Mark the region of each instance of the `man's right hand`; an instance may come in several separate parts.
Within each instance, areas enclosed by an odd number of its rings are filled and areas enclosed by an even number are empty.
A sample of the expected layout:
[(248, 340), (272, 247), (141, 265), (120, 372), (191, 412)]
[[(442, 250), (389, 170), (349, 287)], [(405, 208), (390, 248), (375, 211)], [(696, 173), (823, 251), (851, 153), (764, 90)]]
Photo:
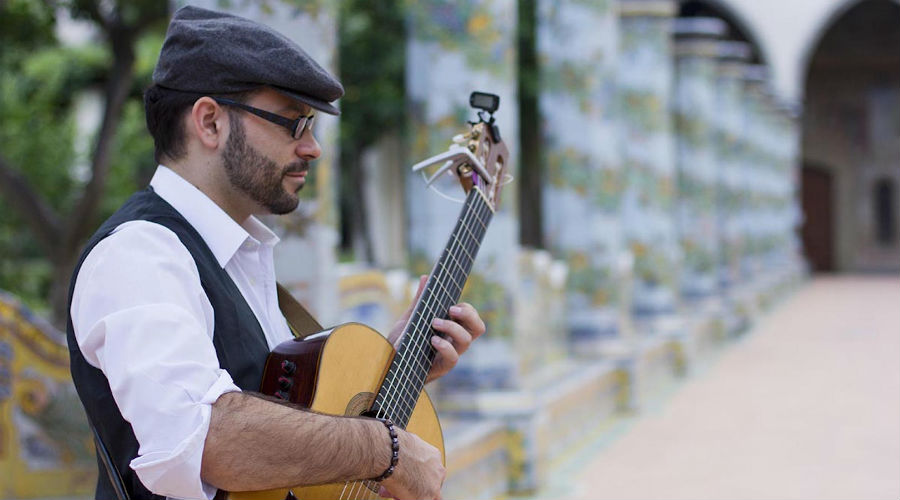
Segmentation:
[(382, 482), (381, 496), (404, 500), (441, 499), (441, 487), (446, 475), (446, 471), (443, 465), (440, 451), (417, 436), (398, 428), (398, 435), (400, 443), (400, 451), (399, 460), (394, 472), (389, 478)]

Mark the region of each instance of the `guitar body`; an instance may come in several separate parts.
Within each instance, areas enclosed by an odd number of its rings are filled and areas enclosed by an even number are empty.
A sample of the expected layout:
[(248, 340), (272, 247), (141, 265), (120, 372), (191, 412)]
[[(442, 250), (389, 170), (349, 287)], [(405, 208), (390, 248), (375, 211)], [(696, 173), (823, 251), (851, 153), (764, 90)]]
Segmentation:
[[(394, 348), (381, 334), (362, 324), (348, 323), (320, 333), (282, 343), (268, 356), (261, 389), (264, 394), (276, 395), (317, 412), (335, 415), (358, 416), (369, 410), (395, 354)], [(314, 486), (300, 486), (288, 489), (250, 492), (232, 492), (227, 496), (231, 500), (277, 500), (286, 498), (290, 490), (298, 500), (334, 500), (342, 498), (379, 498), (376, 492), (370, 490), (362, 483), (340, 483)], [(405, 429), (415, 434), (444, 453), (443, 437), (437, 414), (427, 394), (422, 391)], [(296, 373), (286, 373), (284, 367), (285, 360), (296, 365)], [(288, 388), (284, 379), (290, 379), (292, 383)], [(356, 493), (349, 495), (351, 488)]]

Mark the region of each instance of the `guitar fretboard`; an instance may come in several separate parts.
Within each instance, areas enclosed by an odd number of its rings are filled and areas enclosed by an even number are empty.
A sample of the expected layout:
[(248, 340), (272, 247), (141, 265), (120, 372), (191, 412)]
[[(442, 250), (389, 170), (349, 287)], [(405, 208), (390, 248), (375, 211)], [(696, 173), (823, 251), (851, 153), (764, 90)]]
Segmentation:
[(405, 428), (424, 385), (426, 377), (433, 363), (436, 352), (429, 339), (436, 334), (431, 325), (434, 318), (448, 319), (450, 307), (458, 302), (493, 213), (489, 205), (478, 188), (472, 188), (468, 194), (456, 225), (443, 251), (432, 272), (406, 327), (404, 336), (377, 396), (373, 408), (377, 415), (390, 418), (396, 424)]

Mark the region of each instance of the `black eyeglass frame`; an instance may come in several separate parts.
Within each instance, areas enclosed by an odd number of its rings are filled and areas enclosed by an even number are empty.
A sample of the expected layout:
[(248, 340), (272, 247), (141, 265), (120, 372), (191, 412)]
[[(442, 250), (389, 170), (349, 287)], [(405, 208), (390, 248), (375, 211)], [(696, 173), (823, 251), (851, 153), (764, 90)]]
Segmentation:
[(225, 105), (233, 106), (253, 114), (268, 121), (286, 128), (294, 139), (300, 139), (306, 130), (311, 130), (315, 116), (315, 113), (299, 117), (293, 120), (268, 111), (253, 107), (230, 99), (213, 97), (212, 98), (215, 102)]

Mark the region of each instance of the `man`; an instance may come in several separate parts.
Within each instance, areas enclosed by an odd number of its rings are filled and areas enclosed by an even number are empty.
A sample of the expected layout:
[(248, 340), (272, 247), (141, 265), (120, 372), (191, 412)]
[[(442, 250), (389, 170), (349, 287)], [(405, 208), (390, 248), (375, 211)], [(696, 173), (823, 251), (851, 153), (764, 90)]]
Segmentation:
[[(310, 164), (322, 153), (311, 131), (315, 112), (339, 113), (331, 103), (343, 94), (342, 86), (295, 44), (269, 28), (245, 19), (187, 6), (173, 16), (145, 102), (148, 128), (154, 138), (159, 167), (148, 189), (135, 194), (90, 240), (72, 278), (68, 335), (73, 377), (90, 419), (110, 453), (114, 467), (101, 466), (96, 498), (116, 498), (113, 477), (118, 474), (131, 498), (213, 498), (218, 490), (245, 491), (384, 477), (382, 486), (398, 498), (439, 498), (444, 472), (439, 451), (415, 436), (398, 429), (398, 443), (393, 443), (385, 424), (376, 419), (336, 417), (303, 411), (252, 394), (258, 387), (267, 352), (292, 336), (276, 300), (272, 247), (279, 239), (253, 215), (294, 211)], [(437, 355), (429, 379), (445, 374), (474, 339), (484, 332), (484, 323), (470, 305), (461, 304), (451, 309), (451, 319), (432, 325), (449, 339), (432, 338)], [(399, 463), (391, 468), (392, 452), (399, 444)]]

